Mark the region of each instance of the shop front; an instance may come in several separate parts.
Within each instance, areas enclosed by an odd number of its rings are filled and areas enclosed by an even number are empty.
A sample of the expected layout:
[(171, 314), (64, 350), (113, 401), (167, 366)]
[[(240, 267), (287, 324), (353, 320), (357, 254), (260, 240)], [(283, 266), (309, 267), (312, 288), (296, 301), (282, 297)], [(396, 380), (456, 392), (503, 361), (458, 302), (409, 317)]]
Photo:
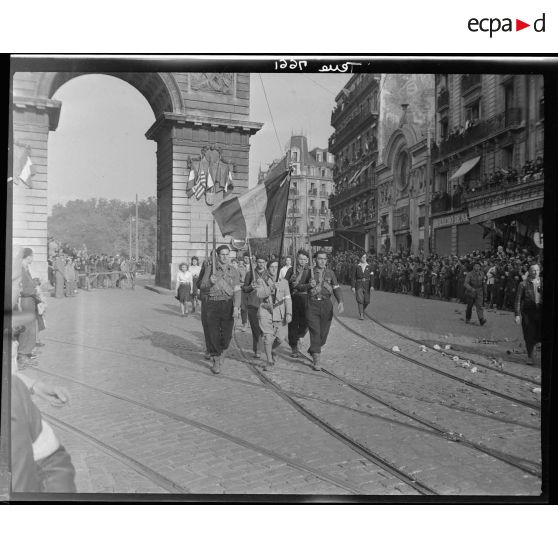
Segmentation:
[(432, 223), (434, 242), (433, 251), (439, 255), (445, 256), (450, 255), (456, 255), (458, 252), (458, 227), (464, 227), (468, 226), (468, 217), (466, 212), (459, 213), (433, 218)]

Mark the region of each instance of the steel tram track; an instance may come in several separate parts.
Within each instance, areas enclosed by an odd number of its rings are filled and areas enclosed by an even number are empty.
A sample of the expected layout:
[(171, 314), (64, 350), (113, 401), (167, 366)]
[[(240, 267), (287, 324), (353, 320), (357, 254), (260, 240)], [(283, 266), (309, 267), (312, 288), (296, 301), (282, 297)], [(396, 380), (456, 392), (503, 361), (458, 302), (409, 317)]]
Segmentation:
[(183, 487), (151, 468), (141, 463), (135, 459), (95, 437), (89, 434), (83, 430), (67, 423), (52, 415), (43, 411), (42, 413), (48, 420), (53, 425), (60, 429), (73, 434), (86, 441), (101, 451), (127, 466), (143, 477), (149, 480), (154, 484), (165, 490), (169, 493), (189, 494), (190, 492)]
[[(321, 367), (322, 372), (328, 375), (344, 385), (380, 404), (384, 405), (395, 412), (423, 425), (430, 429), (428, 434), (435, 434), (444, 439), (456, 442), (487, 455), (531, 475), (541, 478), (542, 474), (539, 464), (530, 460), (518, 457), (508, 453), (493, 449), (468, 439), (459, 433), (449, 431), (426, 419), (422, 418), (411, 412), (406, 411), (376, 395), (371, 392), (323, 367)], [(309, 362), (313, 362), (309, 357), (301, 353), (298, 353)], [(286, 357), (280, 355), (285, 361)]]
[(331, 426), (331, 425), (312, 412), (307, 409), (285, 390), (267, 376), (246, 356), (246, 352), (238, 341), (236, 334), (236, 327), (233, 328), (233, 341), (243, 360), (254, 372), (259, 379), (266, 385), (270, 387), (276, 394), (306, 418), (336, 439), (341, 442), (360, 455), (364, 457), (369, 461), (416, 490), (419, 494), (432, 496), (433, 495), (439, 495), (434, 490), (421, 482), (411, 475), (404, 472), (384, 458), (369, 449), (349, 436)]
[[(67, 376), (42, 369), (38, 367), (33, 368), (42, 373), (65, 380), (125, 402), (165, 416), (179, 422), (209, 433), (250, 450), (284, 463), (293, 468), (309, 474), (323, 481), (343, 489), (352, 494), (359, 495), (365, 494), (356, 485), (330, 475), (273, 451), (203, 423), (185, 417), (174, 412), (141, 402), (127, 396), (106, 390), (82, 381), (71, 378)], [(82, 433), (92, 441), (96, 441), (102, 446), (110, 447), (103, 442), (75, 427), (67, 425), (67, 427)], [(135, 460), (112, 448), (116, 452), (120, 453), (123, 459)], [(142, 468), (144, 466), (136, 462)]]
[(400, 358), (415, 365), (477, 390), (488, 393), (492, 395), (522, 406), (539, 411), (541, 406), (527, 401), (510, 396), (468, 380), (455, 376), (440, 369), (403, 354), (394, 352), (389, 348), (372, 340), (349, 326), (334, 314), (334, 319), (344, 328), (351, 333), (355, 335), (369, 344), (397, 358)]
[[(542, 385), (539, 381), (529, 378), (507, 371), (467, 358), (470, 362), (488, 370), (491, 370), (505, 376), (507, 376), (538, 386)], [(418, 345), (423, 345), (424, 343), (401, 332), (387, 326), (372, 316), (366, 311), (364, 313), (367, 318), (374, 323), (392, 333)], [(445, 349), (445, 353), (450, 356), (460, 356), (453, 352)]]

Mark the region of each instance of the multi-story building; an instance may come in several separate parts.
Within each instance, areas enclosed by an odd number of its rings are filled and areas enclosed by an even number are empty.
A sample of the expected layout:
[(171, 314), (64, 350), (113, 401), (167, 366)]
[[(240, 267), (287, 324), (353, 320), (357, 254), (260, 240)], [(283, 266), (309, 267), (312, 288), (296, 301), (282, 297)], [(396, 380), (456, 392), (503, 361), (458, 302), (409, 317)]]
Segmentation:
[(378, 156), (377, 127), (379, 103), (379, 74), (355, 74), (335, 98), (336, 104), (331, 116), (331, 124), (335, 130), (329, 141), (329, 151), (334, 155), (336, 163), (333, 172), (335, 189), (329, 201), (329, 206), (332, 213), (332, 230), (317, 237), (316, 241), (322, 243), (331, 240), (338, 249), (359, 246), (366, 250), (375, 245), (376, 239), (376, 227), (377, 201), (375, 183), (375, 168)]
[(380, 111), (378, 127), (379, 158), (376, 167), (376, 180), (378, 196), (377, 241), (375, 248), (378, 252), (397, 251), (407, 251), (416, 254), (425, 248), (425, 242), (428, 238), (427, 199), (431, 179), (429, 170), (429, 144), (432, 133), (434, 113), (434, 76), (413, 74), (389, 74), (381, 76)]
[[(308, 149), (308, 142), (305, 135), (295, 135), (290, 138), (287, 150), (287, 156), (294, 169), (291, 177), (284, 245), (284, 253), (294, 253), (300, 248), (309, 249), (310, 245), (309, 236), (325, 231), (330, 229), (330, 213), (328, 205), (329, 198), (333, 190), (333, 175), (334, 159), (327, 149), (320, 148)], [(273, 162), (267, 171), (260, 171), (258, 181), (260, 183), (282, 165), (283, 159)]]
[(544, 103), (544, 84), (542, 75), (437, 74), (436, 79), (436, 121), (435, 144), (432, 149), (433, 192), (431, 201), (432, 249), (439, 253), (461, 255), (471, 251), (512, 243), (534, 248), (535, 233), (542, 232), (542, 214), (544, 183), (543, 161)]

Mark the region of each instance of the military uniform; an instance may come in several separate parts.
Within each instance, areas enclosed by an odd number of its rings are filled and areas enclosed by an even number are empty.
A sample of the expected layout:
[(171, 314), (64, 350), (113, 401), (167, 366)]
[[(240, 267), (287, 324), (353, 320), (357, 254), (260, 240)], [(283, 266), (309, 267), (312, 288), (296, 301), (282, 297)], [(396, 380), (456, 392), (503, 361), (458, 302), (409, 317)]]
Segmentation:
[(464, 282), (464, 288), (467, 299), (466, 316), (466, 322), (469, 323), (472, 315), (472, 309), (475, 305), (480, 324), (482, 325), (486, 322), (484, 315), (482, 306), (484, 299), (486, 280), (484, 273), (481, 271), (474, 271), (474, 270), (466, 274)]
[(314, 269), (314, 279), (316, 283), (316, 287), (312, 288), (310, 285), (311, 277), (308, 273), (307, 282), (298, 285), (297, 290), (300, 292), (308, 292), (308, 299), (306, 309), (306, 320), (310, 334), (310, 347), (308, 352), (313, 355), (320, 355), (321, 349), (326, 343), (333, 316), (333, 307), (331, 299), (332, 294), (336, 298), (338, 303), (342, 302), (342, 297), (340, 287), (334, 272), (329, 269), (321, 269), (316, 266)]
[(253, 351), (256, 357), (260, 356), (258, 348), (259, 341), (262, 336), (262, 332), (260, 328), (258, 317), (258, 312), (260, 305), (260, 299), (256, 291), (252, 285), (252, 283), (257, 282), (266, 271), (263, 271), (261, 274), (255, 269), (255, 281), (253, 279), (252, 271), (251, 270), (246, 273), (244, 280), (244, 284), (242, 287), (242, 296), (244, 300), (243, 304), (245, 305), (248, 321), (249, 321), (252, 334), (253, 346)]
[(201, 285), (206, 273), (210, 274), (210, 266), (204, 260), (198, 278), (195, 283), (196, 288), (199, 293), (201, 307), (200, 316), (204, 337), (206, 349), (205, 352), (206, 359), (210, 359), (209, 348), (209, 339), (207, 321), (207, 303), (210, 286), (209, 279), (207, 281), (205, 285)]
[(297, 355), (298, 351), (298, 342), (308, 333), (308, 326), (306, 320), (306, 311), (308, 294), (306, 290), (302, 291), (298, 289), (298, 285), (303, 285), (310, 280), (310, 271), (308, 267), (299, 267), (295, 275), (294, 269), (290, 268), (286, 274), (285, 278), (289, 284), (292, 300), (292, 320), (288, 327), (288, 339), (293, 355)]
[[(217, 262), (215, 270), (207, 270), (202, 281), (202, 289), (208, 287), (207, 310), (206, 317), (208, 348), (209, 354), (216, 360), (216, 367), (213, 371), (218, 372), (223, 359), (222, 354), (228, 347), (232, 338), (234, 324), (233, 307), (240, 308), (241, 300), (240, 278), (238, 270), (229, 264), (222, 265)], [(212, 274), (217, 278), (215, 284), (211, 284), (210, 278)]]
[(364, 320), (364, 312), (370, 302), (370, 292), (372, 285), (373, 272), (371, 267), (368, 263), (363, 267), (360, 263), (355, 266), (351, 279), (351, 285), (355, 290), (355, 294), (359, 312), (359, 316)]

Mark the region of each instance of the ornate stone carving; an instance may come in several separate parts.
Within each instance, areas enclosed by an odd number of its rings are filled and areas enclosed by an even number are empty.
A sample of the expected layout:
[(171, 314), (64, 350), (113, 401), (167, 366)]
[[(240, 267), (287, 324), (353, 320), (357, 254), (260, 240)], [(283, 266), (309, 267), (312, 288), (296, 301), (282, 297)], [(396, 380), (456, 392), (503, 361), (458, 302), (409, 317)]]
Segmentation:
[(190, 73), (190, 86), (193, 91), (205, 91), (230, 95), (234, 94), (234, 73)]

